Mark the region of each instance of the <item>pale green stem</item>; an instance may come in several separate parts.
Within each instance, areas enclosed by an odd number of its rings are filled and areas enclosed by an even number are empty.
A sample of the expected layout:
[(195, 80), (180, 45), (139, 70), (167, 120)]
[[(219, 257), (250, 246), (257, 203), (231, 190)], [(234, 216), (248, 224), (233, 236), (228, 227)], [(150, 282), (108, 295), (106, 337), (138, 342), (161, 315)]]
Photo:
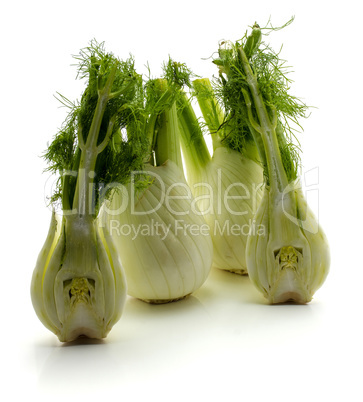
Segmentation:
[(156, 164), (159, 166), (169, 160), (173, 161), (180, 169), (183, 169), (179, 138), (180, 138), (176, 105), (175, 102), (170, 108), (162, 112), (159, 116), (159, 120), (155, 150), (155, 154)]
[(95, 212), (93, 203), (95, 168), (98, 155), (104, 148), (106, 146), (112, 132), (113, 123), (112, 120), (107, 132), (105, 139), (99, 146), (97, 146), (98, 138), (103, 117), (107, 104), (110, 98), (111, 89), (116, 71), (116, 67), (111, 73), (103, 89), (98, 91), (98, 100), (86, 142), (84, 144), (82, 133), (79, 137), (81, 138), (79, 145), (82, 152), (80, 162), (73, 206), (76, 210), (78, 215), (93, 215)]
[(209, 79), (207, 77), (202, 79), (198, 79), (193, 81), (193, 86), (196, 92), (196, 97), (204, 119), (211, 134), (213, 146), (213, 150), (221, 146), (221, 138), (218, 131), (224, 120), (224, 115), (218, 104), (213, 93), (213, 89)]
[(185, 159), (188, 172), (201, 172), (210, 161), (211, 157), (198, 121), (193, 108), (190, 103), (185, 94), (184, 96), (178, 100), (178, 112), (181, 142), (183, 150), (183, 155)]
[(253, 128), (261, 134), (265, 150), (267, 164), (270, 184), (271, 187), (281, 192), (285, 189), (288, 184), (287, 176), (282, 162), (276, 134), (277, 118), (276, 111), (272, 109), (272, 121), (268, 113), (260, 91), (257, 79), (250, 66), (243, 49), (239, 48), (241, 58), (246, 79), (253, 99), (259, 122), (257, 123), (252, 116), (251, 103), (247, 91), (243, 89), (243, 92), (248, 109), (249, 119)]

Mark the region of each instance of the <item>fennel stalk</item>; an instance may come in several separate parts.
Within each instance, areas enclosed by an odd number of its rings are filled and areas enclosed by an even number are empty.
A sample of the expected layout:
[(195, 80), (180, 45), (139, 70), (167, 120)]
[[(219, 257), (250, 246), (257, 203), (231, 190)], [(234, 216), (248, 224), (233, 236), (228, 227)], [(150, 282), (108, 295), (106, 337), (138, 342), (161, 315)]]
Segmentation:
[[(82, 50), (76, 58), (79, 62), (79, 76), (89, 81), (78, 106), (61, 97), (61, 101), (69, 107), (70, 111), (64, 125), (49, 146), (45, 156), (50, 165), (49, 170), (60, 175), (58, 187), (53, 196), (52, 201), (62, 200), (62, 217), (53, 212), (49, 232), (33, 273), (31, 291), (33, 306), (39, 318), (46, 327), (56, 334), (61, 341), (71, 341), (80, 336), (95, 338), (104, 338), (121, 316), (126, 296), (126, 284), (124, 272), (118, 255), (106, 227), (101, 227), (97, 219), (99, 210), (108, 194), (106, 186), (114, 181), (127, 182), (131, 171), (139, 167), (144, 155), (137, 152), (143, 147), (139, 144), (136, 151), (137, 138), (132, 144), (126, 141), (115, 146), (112, 139), (133, 115), (130, 111), (138, 81), (131, 59), (124, 62), (105, 52), (102, 44), (91, 42), (90, 46)], [(114, 161), (121, 156), (124, 161), (117, 166)]]
[[(247, 244), (247, 267), (250, 278), (271, 304), (290, 301), (301, 303), (309, 302), (317, 289), (322, 285), (328, 273), (330, 261), (329, 247), (325, 235), (307, 204), (299, 184), (298, 169), (298, 152), (289, 139), (292, 131), (287, 123), (288, 118), (297, 124), (297, 118), (305, 116), (306, 106), (288, 93), (289, 83), (284, 70), (284, 61), (266, 45), (261, 43), (248, 58), (242, 41), (232, 45), (228, 52), (220, 52), (220, 58), (217, 64), (223, 66), (220, 70), (221, 94), (226, 104), (231, 108), (239, 108), (242, 117), (248, 125), (258, 148), (264, 165), (265, 185), (263, 197), (256, 215), (256, 223), (266, 228), (262, 235), (255, 233), (250, 234)], [(260, 31), (260, 27), (256, 23), (253, 28), (254, 36)]]

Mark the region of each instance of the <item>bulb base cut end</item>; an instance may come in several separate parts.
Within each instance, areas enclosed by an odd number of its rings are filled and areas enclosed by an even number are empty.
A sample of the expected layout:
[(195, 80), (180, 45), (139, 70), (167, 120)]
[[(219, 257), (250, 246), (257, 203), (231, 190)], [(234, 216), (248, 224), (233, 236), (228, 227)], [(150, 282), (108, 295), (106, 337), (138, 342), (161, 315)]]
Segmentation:
[(149, 304), (164, 304), (176, 302), (187, 298), (189, 297), (191, 293), (188, 294), (180, 297), (169, 299), (142, 299), (140, 298), (138, 299)]

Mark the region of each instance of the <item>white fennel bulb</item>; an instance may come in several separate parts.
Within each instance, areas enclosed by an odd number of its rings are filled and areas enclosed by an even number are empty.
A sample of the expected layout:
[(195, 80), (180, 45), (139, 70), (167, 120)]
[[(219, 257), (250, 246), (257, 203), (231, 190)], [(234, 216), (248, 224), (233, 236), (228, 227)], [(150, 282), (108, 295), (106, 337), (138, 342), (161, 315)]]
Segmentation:
[(249, 236), (247, 248), (247, 260), (250, 277), (253, 282), (271, 304), (291, 301), (304, 304), (310, 301), (316, 291), (324, 282), (329, 271), (330, 259), (330, 253), (327, 239), (315, 216), (307, 204), (301, 189), (296, 185), (292, 185), (288, 193), (276, 191), (271, 188), (265, 187), (263, 199), (256, 216), (256, 221), (260, 227), (267, 229)]
[[(138, 195), (133, 204), (129, 203), (125, 211), (115, 216), (109, 215), (109, 229), (121, 256), (123, 265), (126, 273), (129, 295), (153, 303), (163, 303), (180, 299), (190, 294), (199, 288), (205, 281), (209, 273), (212, 261), (212, 245), (208, 229), (202, 217), (193, 205), (193, 199), (187, 185), (183, 173), (175, 163), (170, 160), (159, 166), (145, 166), (145, 173), (149, 173), (155, 180), (148, 188)], [(112, 210), (117, 210), (118, 197), (114, 195)], [(129, 186), (128, 195), (132, 191)]]
[(216, 100), (209, 79), (198, 79), (193, 82), (199, 104), (206, 124), (213, 141), (213, 155), (211, 156), (207, 148), (203, 133), (190, 102), (185, 97), (179, 101), (179, 113), (181, 132), (181, 141), (186, 164), (187, 178), (198, 206), (210, 228), (214, 251), (213, 258), (213, 265), (217, 268), (241, 274), (247, 274), (247, 268), (245, 252), (248, 235), (254, 228), (254, 216), (262, 196), (263, 176), (263, 170), (258, 159), (257, 150), (252, 137), (242, 139), (239, 127), (232, 132), (226, 127), (230, 125), (228, 116), (224, 116)]
[(133, 119), (133, 114), (129, 112), (129, 105), (133, 102), (139, 79), (134, 69), (132, 59), (124, 62), (105, 52), (102, 46), (93, 41), (90, 46), (82, 50), (78, 56), (80, 77), (88, 77), (87, 86), (77, 106), (61, 96), (61, 102), (70, 109), (64, 124), (48, 148), (45, 157), (49, 164), (49, 170), (59, 175), (58, 186), (52, 197), (52, 202), (60, 201), (62, 208), (61, 217), (53, 213), (49, 232), (34, 269), (31, 286), (31, 297), (36, 314), (44, 325), (58, 336), (60, 341), (71, 341), (80, 336), (95, 338), (104, 338), (122, 314), (127, 294), (125, 276), (120, 260), (107, 229), (99, 226), (98, 214), (108, 193), (107, 186), (116, 181), (124, 185), (129, 181), (131, 172), (141, 167), (144, 160), (142, 137), (134, 137), (117, 143), (114, 139), (129, 119)]
[(206, 165), (201, 173), (195, 176), (189, 175), (189, 182), (197, 203), (198, 207), (203, 214), (205, 220), (209, 226), (213, 243), (213, 265), (217, 268), (243, 274), (247, 273), (245, 249), (249, 233), (255, 230), (255, 213), (260, 202), (262, 193), (263, 173), (261, 167), (254, 161), (243, 156), (240, 152), (224, 147), (219, 147), (214, 150), (212, 158)]
[[(302, 191), (298, 174), (299, 158), (298, 149), (292, 142), (292, 129), (287, 122), (292, 121), (296, 124), (299, 117), (305, 117), (307, 106), (289, 93), (290, 81), (286, 78), (285, 63), (269, 46), (260, 46), (261, 31), (257, 24), (253, 28), (250, 36), (241, 42), (237, 41), (229, 51), (220, 51), (220, 58), (216, 64), (223, 66), (222, 72), (223, 76), (222, 90), (224, 99), (231, 109), (238, 111), (240, 117), (246, 121), (258, 147), (264, 167), (265, 185), (264, 194), (256, 215), (256, 225), (261, 229), (250, 234), (247, 244), (247, 266), (250, 278), (255, 286), (272, 304), (285, 302), (306, 303), (310, 301), (316, 291), (324, 282), (328, 273), (330, 264), (330, 255), (327, 239), (316, 218), (308, 206)], [(247, 54), (246, 49), (252, 50), (246, 45), (253, 42), (259, 45)]]
[[(178, 94), (177, 88), (168, 84), (167, 79), (148, 80), (146, 91), (148, 96), (143, 124), (145, 136), (150, 137), (150, 162), (145, 164), (141, 175), (150, 179), (151, 184), (144, 190), (138, 191), (131, 185), (113, 195), (112, 208), (106, 216), (110, 231), (120, 255), (126, 274), (129, 295), (151, 303), (164, 303), (181, 299), (198, 289), (205, 281), (211, 268), (212, 258), (212, 244), (208, 227), (200, 214), (184, 176), (179, 139), (179, 131), (175, 98)], [(128, 131), (132, 131), (134, 127), (128, 127)]]
[(95, 220), (74, 216), (70, 216), (66, 218), (58, 217), (53, 213), (49, 232), (45, 243), (39, 255), (32, 279), (31, 292), (33, 305), (40, 320), (46, 327), (57, 335), (60, 341), (71, 341), (81, 336), (100, 339), (106, 337), (113, 326), (119, 319), (122, 313), (126, 297), (126, 281), (119, 257), (105, 228), (101, 229)]

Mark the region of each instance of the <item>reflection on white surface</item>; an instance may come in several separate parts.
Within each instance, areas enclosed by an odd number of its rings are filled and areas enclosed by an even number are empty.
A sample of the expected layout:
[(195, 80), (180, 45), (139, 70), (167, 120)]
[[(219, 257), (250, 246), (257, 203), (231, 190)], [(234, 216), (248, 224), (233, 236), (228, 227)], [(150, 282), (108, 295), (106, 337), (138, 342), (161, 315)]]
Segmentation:
[(83, 395), (91, 398), (109, 393), (127, 397), (137, 401), (198, 400), (197, 396), (207, 395), (239, 401), (238, 393), (252, 395), (254, 387), (260, 388), (260, 375), (264, 376), (269, 386), (278, 389), (279, 383), (273, 384), (282, 374), (285, 379), (294, 379), (313, 357), (308, 354), (313, 338), (324, 347), (319, 330), (319, 322), (322, 318), (320, 304), (301, 306), (291, 305), (269, 306), (252, 286), (248, 278), (214, 269), (203, 287), (191, 297), (178, 302), (162, 305), (150, 305), (138, 300), (129, 298), (122, 318), (104, 341), (83, 339), (67, 344), (60, 344), (53, 335), (45, 336), (34, 345), (36, 360), (42, 362), (39, 367), (37, 385), (40, 395), (47, 397), (51, 396)]

